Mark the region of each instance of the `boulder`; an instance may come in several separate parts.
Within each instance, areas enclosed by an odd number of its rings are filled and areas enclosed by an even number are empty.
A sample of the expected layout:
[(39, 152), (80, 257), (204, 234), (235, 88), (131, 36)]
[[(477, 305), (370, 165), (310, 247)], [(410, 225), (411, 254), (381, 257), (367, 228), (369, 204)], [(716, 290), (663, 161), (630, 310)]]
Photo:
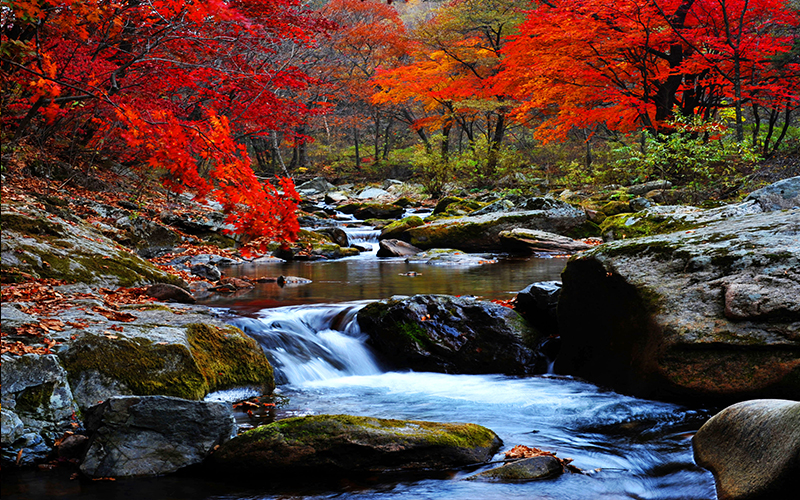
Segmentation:
[(640, 197), (630, 200), (629, 205), (631, 211), (637, 212), (649, 207), (652, 205), (652, 202), (646, 198)]
[(717, 495), (720, 500), (766, 500), (794, 498), (800, 490), (800, 402), (784, 400), (752, 400), (739, 403), (724, 409), (703, 425), (695, 435), (692, 441), (696, 463), (712, 472), (715, 478)]
[(368, 187), (359, 192), (356, 198), (360, 200), (372, 199), (391, 196), (389, 192), (383, 189), (372, 187)]
[(222, 275), (221, 271), (215, 265), (209, 264), (201, 264), (192, 265), (190, 269), (191, 269), (191, 274), (198, 276), (201, 278), (206, 279), (210, 281), (217, 281), (221, 279)]
[(377, 219), (396, 219), (402, 216), (404, 212), (404, 208), (398, 205), (382, 203), (364, 203), (353, 214), (355, 218), (360, 220)]
[[(258, 344), (235, 327), (200, 323), (186, 325), (146, 324), (127, 325), (122, 331), (83, 331), (75, 334), (76, 339), (65, 344), (57, 354), (67, 371), (75, 399), (81, 408), (88, 408), (110, 397), (120, 395), (164, 395), (190, 399), (200, 399), (210, 392), (230, 387), (257, 386), (267, 393), (275, 389), (272, 368)], [(166, 323), (174, 316), (158, 311), (161, 322)]]
[(508, 462), (498, 467), (484, 471), (469, 477), (468, 480), (474, 480), (504, 482), (520, 482), (552, 478), (563, 473), (563, 469), (561, 461), (554, 456), (548, 455), (521, 459)]
[(402, 257), (416, 254), (422, 251), (420, 249), (400, 240), (392, 239), (384, 239), (379, 242), (379, 248), (377, 252), (377, 257)]
[(116, 228), (128, 230), (127, 231), (132, 244), (137, 250), (138, 254), (146, 258), (151, 258), (159, 256), (170, 251), (181, 241), (181, 237), (174, 231), (163, 225), (143, 217), (131, 217), (127, 215), (120, 218), (116, 221)]
[(57, 356), (53, 355), (26, 354), (21, 356), (5, 354), (2, 357), (2, 370), (0, 370), (0, 382), (2, 394), (2, 418), (3, 440), (2, 461), (5, 466), (16, 463), (19, 455), (19, 465), (28, 465), (45, 460), (48, 456), (56, 440), (67, 431), (72, 430), (71, 423), (76, 422), (75, 417), (79, 412), (67, 379), (67, 372), (62, 366)]
[(689, 231), (611, 242), (571, 257), (562, 275), (563, 287), (557, 310), (563, 346), (555, 365), (556, 372), (576, 375), (623, 392), (645, 397), (727, 401), (757, 397), (800, 398), (800, 271), (800, 209), (729, 218)]
[(424, 223), (421, 217), (417, 216), (409, 216), (397, 221), (393, 221), (382, 229), (378, 239), (399, 239), (404, 241), (408, 238), (407, 231), (411, 228), (423, 225)]
[(336, 191), (336, 186), (330, 183), (323, 177), (318, 177), (301, 184), (296, 187), (297, 192), (303, 196), (310, 197), (320, 196), (332, 191)]
[(339, 227), (328, 227), (324, 228), (316, 229), (314, 232), (318, 233), (324, 236), (334, 243), (342, 247), (349, 247), (350, 243), (347, 235), (345, 231)]
[(163, 396), (120, 396), (111, 398), (87, 412), (86, 427), (90, 434), (89, 448), (80, 467), (82, 473), (92, 478), (107, 477), (139, 477), (156, 476), (170, 473), (190, 465), (201, 463), (215, 447), (222, 444), (235, 435), (236, 429), (231, 406), (225, 402), (195, 401)]
[(337, 475), (348, 472), (380, 472), (448, 469), (488, 461), (499, 448), (502, 442), (495, 433), (488, 429), (474, 424), (393, 420), (343, 415), (317, 415), (284, 419), (243, 433), (220, 447), (213, 455), (214, 466), (228, 473), (253, 473), (285, 476), (295, 474), (307, 479), (309, 472)]
[(334, 192), (329, 192), (325, 194), (324, 202), (329, 205), (334, 205), (346, 202), (349, 198), (348, 194), (342, 191), (332, 191)]
[(771, 211), (798, 208), (800, 208), (800, 176), (782, 180), (751, 193), (748, 196), (745, 201), (755, 200), (764, 211)]
[(573, 239), (568, 237), (544, 231), (520, 228), (516, 228), (511, 230), (503, 231), (498, 234), (502, 244), (506, 246), (508, 250), (516, 252), (523, 251), (533, 253), (544, 253), (569, 254), (592, 248), (585, 243)]
[[(468, 252), (503, 251), (503, 245), (499, 235), (503, 231), (519, 228), (546, 231), (558, 234), (568, 234), (586, 222), (585, 212), (557, 200), (546, 198), (535, 198), (519, 204), (523, 207), (539, 207), (541, 208), (516, 210), (517, 206), (507, 199), (500, 200), (472, 213), (468, 216), (441, 219), (408, 229), (408, 242), (422, 249), (435, 248), (454, 248)], [(498, 210), (494, 212), (486, 212), (490, 209)]]
[(562, 286), (560, 281), (544, 281), (531, 284), (517, 294), (514, 309), (525, 318), (539, 331), (544, 334), (551, 335), (558, 334), (557, 308)]
[(625, 201), (610, 201), (601, 207), (601, 211), (607, 216), (611, 216), (616, 215), (623, 213), (627, 213), (635, 211), (631, 207), (629, 203)]
[(170, 284), (162, 283), (157, 283), (146, 288), (146, 294), (161, 301), (173, 301), (181, 303), (195, 303), (195, 297), (190, 293), (182, 288)]
[(493, 255), (485, 254), (470, 254), (454, 249), (445, 248), (443, 249), (433, 249), (426, 251), (420, 251), (405, 260), (410, 263), (431, 265), (436, 266), (471, 266), (493, 264), (497, 262)]
[(368, 343), (394, 366), (413, 370), (452, 373), (500, 373), (522, 375), (544, 370), (544, 359), (535, 349), (540, 335), (517, 313), (510, 308), (472, 298), (441, 295), (416, 295), (412, 297), (397, 297), (369, 304), (359, 311), (357, 319), (362, 332), (369, 336)]

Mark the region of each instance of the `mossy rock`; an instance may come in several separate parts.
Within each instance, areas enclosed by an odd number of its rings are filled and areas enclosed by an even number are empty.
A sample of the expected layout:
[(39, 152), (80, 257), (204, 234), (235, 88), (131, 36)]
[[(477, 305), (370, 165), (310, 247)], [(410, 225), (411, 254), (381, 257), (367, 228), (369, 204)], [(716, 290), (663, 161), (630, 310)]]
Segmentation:
[(112, 336), (86, 333), (80, 336), (59, 354), (66, 369), (76, 397), (82, 406), (90, 406), (97, 401), (90, 401), (95, 397), (118, 395), (161, 395), (192, 399), (200, 399), (210, 392), (231, 387), (248, 386), (260, 387), (267, 393), (275, 389), (272, 368), (263, 352), (256, 342), (234, 327), (221, 327), (205, 324), (191, 324), (186, 327), (174, 328), (161, 328), (158, 335), (120, 333)]
[(634, 211), (630, 207), (629, 202), (625, 201), (610, 201), (602, 206), (600, 210), (607, 216), (612, 216), (624, 213), (629, 213)]
[(449, 205), (455, 203), (464, 201), (463, 198), (452, 196), (447, 196), (440, 199), (437, 203), (433, 211), (433, 215), (437, 215), (445, 211)]
[(377, 219), (396, 219), (402, 216), (404, 209), (403, 207), (392, 204), (384, 203), (363, 203), (353, 214), (355, 218), (360, 220)]
[(670, 233), (677, 231), (693, 229), (701, 225), (674, 217), (668, 214), (657, 214), (649, 215), (642, 212), (636, 213), (625, 213), (611, 216), (606, 218), (599, 227), (599, 234), (603, 235), (605, 240), (612, 240), (632, 238)]
[(410, 216), (393, 222), (383, 228), (380, 235), (379, 239), (398, 239), (405, 241), (410, 238), (405, 233), (411, 228), (420, 226), (424, 224), (423, 220), (418, 216)]
[(490, 302), (444, 295), (417, 295), (409, 298), (383, 300), (369, 304), (359, 311), (357, 319), (362, 331), (369, 336), (369, 342), (385, 359), (388, 364), (401, 368), (449, 373), (489, 373), (528, 374), (544, 370), (543, 359), (536, 349), (540, 335), (517, 313), (511, 309)]
[(344, 415), (317, 415), (282, 420), (245, 432), (221, 446), (212, 458), (215, 466), (227, 472), (247, 473), (257, 471), (295, 474), (301, 472), (304, 477), (311, 470), (329, 474), (341, 474), (349, 472), (385, 472), (403, 470), (439, 470), (488, 461), (503, 443), (493, 431), (475, 424), (396, 420)]

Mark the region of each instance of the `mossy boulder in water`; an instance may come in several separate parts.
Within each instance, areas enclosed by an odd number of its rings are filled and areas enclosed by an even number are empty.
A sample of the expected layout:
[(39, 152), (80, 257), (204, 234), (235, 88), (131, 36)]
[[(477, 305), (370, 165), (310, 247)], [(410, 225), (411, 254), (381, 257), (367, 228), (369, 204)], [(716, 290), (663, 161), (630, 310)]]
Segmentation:
[(731, 401), (757, 397), (800, 398), (800, 272), (800, 209), (734, 217), (688, 231), (610, 242), (572, 257), (562, 275), (563, 286), (558, 308), (558, 319), (563, 345), (555, 366), (557, 372), (576, 375), (625, 393), (658, 398)]
[(394, 221), (383, 228), (379, 237), (380, 240), (387, 239), (399, 239), (405, 241), (408, 239), (407, 231), (414, 227), (420, 226), (424, 224), (423, 220), (418, 216), (409, 216), (398, 221)]
[(418, 295), (411, 297), (398, 297), (370, 304), (360, 310), (357, 317), (361, 330), (369, 336), (369, 343), (391, 364), (399, 368), (450, 373), (501, 373), (522, 375), (544, 370), (544, 358), (535, 350), (540, 336), (520, 315), (511, 309), (492, 303), (471, 298), (442, 295)]
[(67, 371), (76, 399), (83, 409), (109, 397), (119, 395), (163, 395), (198, 400), (214, 390), (240, 386), (257, 386), (267, 393), (275, 389), (272, 368), (257, 343), (234, 327), (224, 327), (200, 323), (181, 326), (128, 327), (123, 331), (108, 335), (85, 332), (58, 353)]
[(245, 432), (223, 445), (212, 455), (214, 466), (226, 472), (245, 473), (271, 473), (284, 478), (287, 474), (307, 474), (312, 471), (335, 475), (350, 472), (377, 472), (425, 470), (439, 470), (488, 461), (503, 443), (493, 431), (475, 424), (394, 420), (344, 415), (318, 415), (285, 419)]

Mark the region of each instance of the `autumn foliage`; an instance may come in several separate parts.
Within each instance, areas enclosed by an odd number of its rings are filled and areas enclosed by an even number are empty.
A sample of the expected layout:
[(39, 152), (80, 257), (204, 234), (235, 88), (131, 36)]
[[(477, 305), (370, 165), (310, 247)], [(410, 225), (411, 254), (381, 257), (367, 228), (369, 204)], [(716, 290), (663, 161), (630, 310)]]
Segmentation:
[(3, 3), (2, 68), (3, 88), (2, 117), (4, 141), (43, 144), (61, 140), (91, 152), (110, 155), (128, 164), (151, 170), (173, 191), (189, 190), (201, 198), (210, 197), (220, 202), (230, 215), (228, 221), (240, 232), (279, 239), (294, 239), (298, 227), (294, 214), (298, 198), (290, 181), (282, 178), (277, 186), (255, 177), (245, 145), (245, 139), (287, 129), (306, 118), (311, 111), (292, 96), (309, 83), (309, 76), (293, 62), (284, 47), (309, 45), (326, 23), (300, 7), (299, 0), (233, 0), (132, 2), (96, 0), (17, 0)]

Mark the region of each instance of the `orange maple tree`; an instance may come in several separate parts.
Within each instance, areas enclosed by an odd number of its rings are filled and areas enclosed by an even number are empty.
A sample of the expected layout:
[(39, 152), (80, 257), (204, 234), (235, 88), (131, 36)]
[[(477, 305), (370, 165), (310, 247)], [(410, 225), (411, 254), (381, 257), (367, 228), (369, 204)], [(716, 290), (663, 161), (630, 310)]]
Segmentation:
[(127, 163), (157, 172), (166, 186), (177, 192), (189, 190), (201, 198), (212, 197), (222, 204), (237, 232), (288, 240), (295, 239), (298, 228), (294, 213), (298, 197), (290, 180), (281, 178), (276, 185), (255, 177), (244, 140), (274, 130), (288, 130), (311, 112), (308, 107), (292, 98), (294, 91), (308, 85), (310, 78), (293, 61), (291, 46), (309, 45), (316, 34), (328, 26), (322, 19), (304, 10), (299, 0), (232, 0), (132, 2), (97, 0), (4, 0), (2, 10), (2, 49), (0, 55), (3, 90), (2, 117), (3, 135), (16, 143), (61, 141), (103, 154), (111, 154)]

